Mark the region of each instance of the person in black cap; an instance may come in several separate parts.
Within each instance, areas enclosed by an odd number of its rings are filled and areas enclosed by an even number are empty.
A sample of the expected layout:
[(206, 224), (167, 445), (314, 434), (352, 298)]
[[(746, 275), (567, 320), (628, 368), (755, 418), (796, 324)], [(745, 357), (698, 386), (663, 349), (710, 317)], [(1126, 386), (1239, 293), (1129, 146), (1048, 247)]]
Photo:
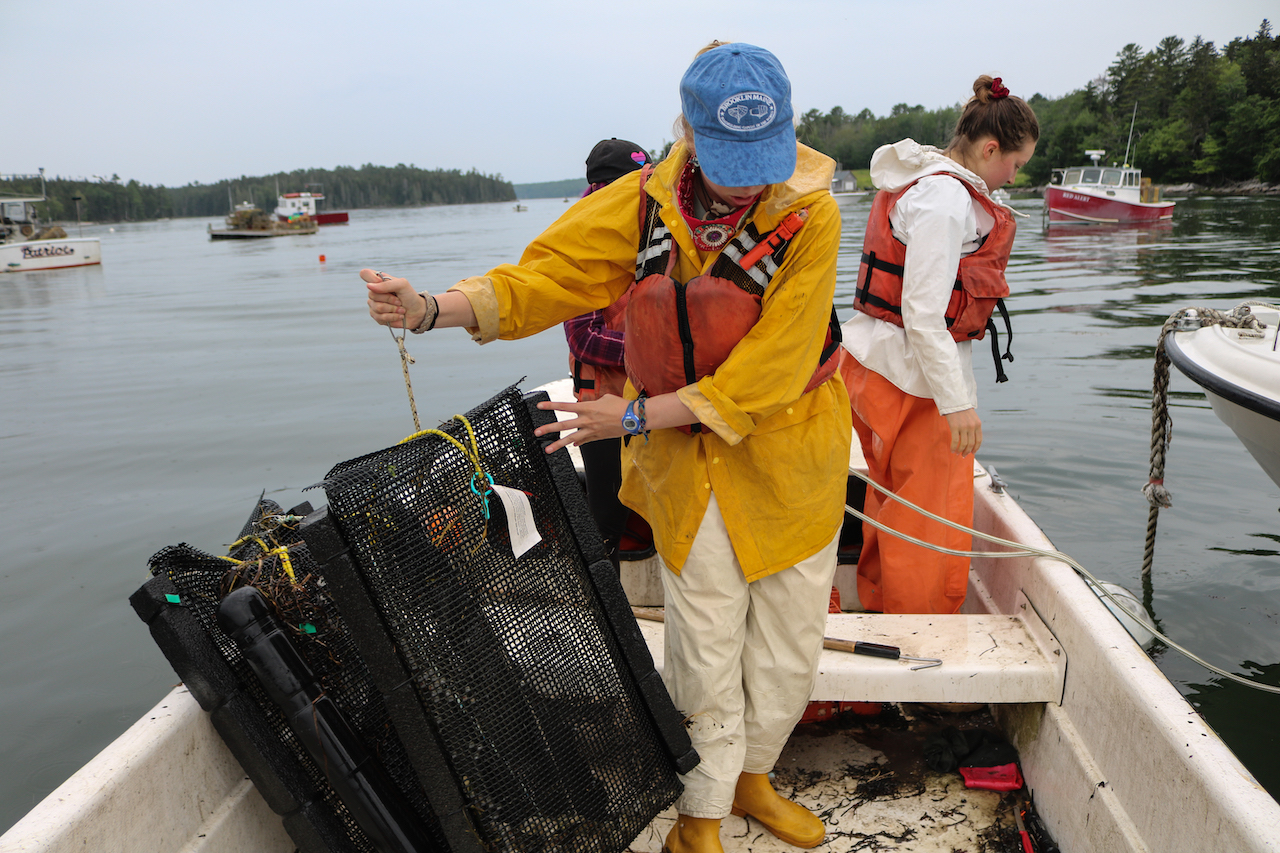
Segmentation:
[(586, 177), (589, 187), (582, 193), (583, 197), (600, 189), (626, 174), (641, 168), (649, 162), (648, 151), (634, 143), (614, 137), (606, 140), (602, 140), (595, 145), (586, 160)]
[(719, 824), (728, 814), (749, 815), (783, 841), (806, 848), (822, 843), (825, 828), (818, 816), (775, 792), (768, 776), (809, 700), (820, 656), (843, 516), (852, 425), (848, 395), (837, 371), (833, 303), (841, 225), (839, 208), (829, 191), (834, 161), (796, 142), (789, 80), (775, 55), (754, 45), (717, 43), (698, 55), (679, 84), (685, 131), (647, 181), (625, 176), (574, 204), (524, 251), (518, 263), (503, 265), (437, 295), (417, 292), (407, 280), (364, 269), (370, 316), (380, 324), (422, 332), (438, 327), (466, 327), (477, 342), (524, 337), (630, 296), (626, 307), (625, 392), (591, 401), (538, 404), (574, 415), (536, 429), (538, 436), (572, 430), (549, 445), (548, 452), (616, 436), (624, 439), (621, 501), (649, 521), (664, 569), (665, 643), (663, 678), (702, 760), (681, 778), (685, 788), (676, 805), (679, 816), (663, 845), (672, 853), (722, 853)]
[[(584, 314), (564, 322), (564, 328), (570, 354), (570, 370), (575, 398), (580, 401), (597, 400), (609, 393), (622, 398), (627, 377), (624, 367), (624, 342), (626, 295), (609, 307)], [(621, 559), (642, 559), (653, 554), (652, 537), (647, 522), (622, 505), (617, 496), (622, 483), (620, 438), (606, 438), (580, 446), (590, 507), (612, 562), (617, 566)], [(649, 155), (641, 146), (615, 137), (597, 142), (586, 160), (587, 187), (582, 194), (584, 198), (625, 175), (640, 169), (649, 162)]]

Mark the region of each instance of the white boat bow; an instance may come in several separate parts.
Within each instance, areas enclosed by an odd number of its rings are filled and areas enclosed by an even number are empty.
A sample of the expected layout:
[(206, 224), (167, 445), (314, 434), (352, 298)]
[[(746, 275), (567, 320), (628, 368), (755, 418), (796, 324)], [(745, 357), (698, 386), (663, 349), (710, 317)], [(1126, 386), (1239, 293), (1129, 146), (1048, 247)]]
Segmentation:
[(1280, 486), (1280, 352), (1277, 348), (1277, 330), (1280, 326), (1280, 307), (1253, 304), (1250, 311), (1265, 327), (1257, 331), (1215, 324), (1169, 334), (1165, 340), (1166, 351), (1173, 365), (1204, 390), (1215, 413), (1229, 427), (1272, 480)]

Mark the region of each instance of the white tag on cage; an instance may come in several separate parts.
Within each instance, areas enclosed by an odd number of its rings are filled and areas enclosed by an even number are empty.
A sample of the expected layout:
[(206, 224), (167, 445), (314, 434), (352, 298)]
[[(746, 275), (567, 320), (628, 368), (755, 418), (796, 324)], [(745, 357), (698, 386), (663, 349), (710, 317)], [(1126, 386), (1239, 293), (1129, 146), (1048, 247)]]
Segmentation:
[(504, 506), (514, 556), (518, 558), (540, 541), (541, 537), (537, 530), (532, 510), (527, 496), (523, 491), (493, 484), (493, 489), (498, 495)]

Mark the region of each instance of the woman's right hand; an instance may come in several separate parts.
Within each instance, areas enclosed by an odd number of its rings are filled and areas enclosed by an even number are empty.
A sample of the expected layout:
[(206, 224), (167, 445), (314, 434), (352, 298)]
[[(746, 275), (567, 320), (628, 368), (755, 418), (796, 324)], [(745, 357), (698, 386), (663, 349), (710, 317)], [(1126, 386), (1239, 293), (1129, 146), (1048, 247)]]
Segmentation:
[(394, 277), (367, 268), (360, 271), (360, 277), (366, 284), (368, 291), (367, 302), (370, 316), (377, 323), (394, 328), (416, 329), (422, 323), (427, 311), (426, 299), (416, 291), (406, 279)]
[(950, 448), (951, 452), (962, 457), (975, 454), (980, 447), (982, 442), (981, 420), (977, 414), (976, 409), (970, 408), (944, 415), (951, 430), (951, 441)]

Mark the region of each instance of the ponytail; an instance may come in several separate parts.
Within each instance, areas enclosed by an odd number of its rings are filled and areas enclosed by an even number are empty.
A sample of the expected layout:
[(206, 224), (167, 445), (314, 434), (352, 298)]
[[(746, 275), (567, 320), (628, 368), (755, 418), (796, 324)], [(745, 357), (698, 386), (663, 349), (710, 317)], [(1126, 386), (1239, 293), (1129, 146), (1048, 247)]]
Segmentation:
[(1032, 108), (1022, 99), (1011, 95), (1000, 79), (982, 75), (973, 84), (973, 95), (966, 104), (957, 122), (948, 150), (962, 149), (985, 137), (994, 138), (1003, 152), (1020, 149), (1029, 141), (1038, 141), (1040, 133), (1038, 121)]

